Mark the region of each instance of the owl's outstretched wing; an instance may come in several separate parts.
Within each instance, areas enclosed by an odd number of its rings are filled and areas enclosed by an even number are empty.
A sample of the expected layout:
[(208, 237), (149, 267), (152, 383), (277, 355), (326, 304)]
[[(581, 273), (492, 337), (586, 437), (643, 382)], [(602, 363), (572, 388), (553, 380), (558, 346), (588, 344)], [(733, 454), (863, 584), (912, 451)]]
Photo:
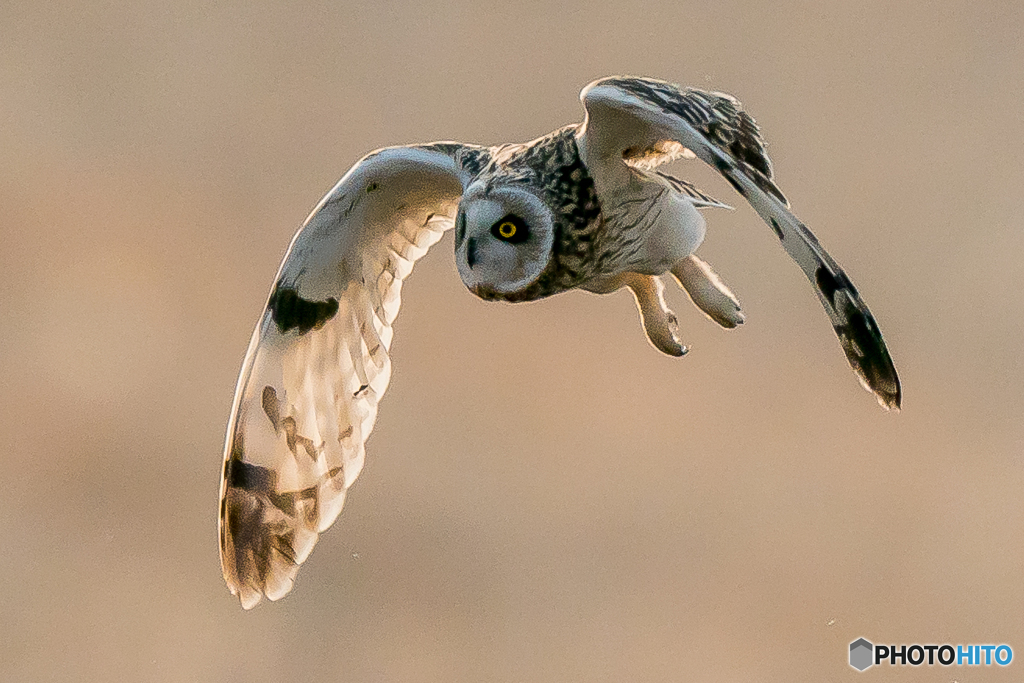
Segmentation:
[(319, 537), (337, 518), (348, 490), (363, 466), (365, 442), (374, 424), (378, 403), (390, 380), (389, 348), (402, 285), (416, 260), (451, 227), (460, 195), (487, 150), (451, 143), (389, 148), (372, 153), (357, 163), (320, 202), (293, 239), (252, 339), (240, 373), (227, 434), (220, 500), (220, 546), (223, 575), (230, 589), (248, 610), (266, 596), (274, 601), (289, 592), (299, 567)]
[(886, 409), (898, 409), (902, 399), (899, 379), (876, 322), (847, 276), (807, 228), (788, 209), (789, 204), (773, 181), (773, 171), (755, 120), (729, 95), (682, 88), (665, 82), (644, 78), (612, 77), (590, 83), (580, 95), (588, 116), (578, 135), (579, 150), (598, 187), (627, 182), (628, 169), (623, 159), (645, 155), (644, 150), (663, 150), (665, 140), (679, 143), (720, 172), (774, 230), (784, 248), (807, 275), (828, 315), (850, 363), (862, 383)]

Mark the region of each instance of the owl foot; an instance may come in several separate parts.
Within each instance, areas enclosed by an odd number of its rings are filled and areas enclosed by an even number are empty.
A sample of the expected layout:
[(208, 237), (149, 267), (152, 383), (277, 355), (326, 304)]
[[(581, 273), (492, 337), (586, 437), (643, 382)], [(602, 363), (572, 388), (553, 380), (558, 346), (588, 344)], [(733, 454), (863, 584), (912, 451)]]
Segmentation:
[(687, 353), (688, 348), (680, 343), (677, 336), (678, 322), (675, 315), (667, 306), (664, 299), (664, 285), (659, 277), (634, 273), (626, 273), (622, 276), (625, 285), (632, 291), (636, 300), (644, 327), (649, 340), (657, 349), (668, 355), (679, 357)]
[(680, 285), (688, 294), (694, 304), (710, 318), (725, 328), (734, 328), (745, 321), (745, 317), (735, 296), (712, 269), (709, 265), (693, 254), (673, 265), (671, 272)]

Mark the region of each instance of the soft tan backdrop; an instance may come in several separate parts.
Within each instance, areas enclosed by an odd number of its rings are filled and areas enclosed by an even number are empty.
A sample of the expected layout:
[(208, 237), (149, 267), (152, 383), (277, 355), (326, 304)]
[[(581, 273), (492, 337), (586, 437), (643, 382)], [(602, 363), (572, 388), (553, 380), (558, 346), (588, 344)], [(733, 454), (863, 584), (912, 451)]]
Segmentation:
[[(0, 679), (7, 681), (659, 682), (664, 681), (1010, 681), (1024, 676), (1024, 334), (1024, 161), (1024, 10), (1019, 2), (662, 2), (482, 5), (476, 2), (201, 3), (182, 0), (45, 3), (0, 2), (0, 478)], [(223, 433), (241, 356), (291, 234), (318, 199), (361, 154), (379, 146), (444, 138), (484, 143), (527, 140), (581, 117), (577, 93), (589, 80), (618, 72), (649, 75), (737, 94), (766, 130), (781, 185), (799, 214), (847, 269), (880, 322), (905, 384), (904, 413), (887, 415), (857, 385), (811, 289), (770, 232), (724, 183), (693, 161), (676, 168), (740, 209), (713, 213), (704, 254), (739, 294), (749, 320), (738, 332), (718, 329), (673, 291), (690, 356), (669, 360), (647, 345), (629, 296), (574, 293), (519, 307), (483, 303), (463, 289), (453, 265), (450, 236), (420, 264), (408, 285), (394, 345), (395, 372), (360, 479), (339, 522), (321, 541), (289, 598), (245, 614), (225, 590), (218, 565), (215, 515)], [(1019, 659), (1008, 669), (875, 669), (860, 675), (846, 665), (848, 642), (860, 636), (884, 643), (1009, 643)]]

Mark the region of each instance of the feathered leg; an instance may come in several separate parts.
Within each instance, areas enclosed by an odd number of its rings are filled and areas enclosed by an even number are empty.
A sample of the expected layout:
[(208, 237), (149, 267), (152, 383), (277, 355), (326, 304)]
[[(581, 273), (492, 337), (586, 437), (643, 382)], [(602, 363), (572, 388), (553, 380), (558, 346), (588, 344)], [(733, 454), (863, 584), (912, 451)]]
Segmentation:
[(668, 355), (679, 357), (687, 353), (688, 348), (680, 343), (677, 336), (678, 322), (675, 313), (668, 308), (664, 299), (664, 285), (659, 277), (629, 272), (621, 274), (622, 282), (634, 295), (648, 339), (657, 349)]
[(674, 265), (671, 270), (672, 274), (697, 307), (713, 320), (725, 328), (733, 328), (745, 321), (745, 317), (735, 296), (706, 262), (691, 254)]
[(659, 277), (631, 272), (625, 272), (614, 275), (595, 279), (581, 288), (594, 293), (606, 294), (616, 291), (624, 286), (629, 288), (635, 298), (648, 339), (654, 347), (666, 354), (677, 357), (686, 354), (689, 349), (680, 343), (677, 336), (678, 322), (674, 313), (668, 308), (664, 299), (664, 285)]
[(659, 277), (632, 273), (625, 273), (625, 285), (632, 291), (638, 306), (648, 339), (657, 349), (671, 356), (683, 356), (689, 349), (680, 343), (677, 336), (678, 322), (674, 313), (668, 308), (664, 299), (664, 285)]

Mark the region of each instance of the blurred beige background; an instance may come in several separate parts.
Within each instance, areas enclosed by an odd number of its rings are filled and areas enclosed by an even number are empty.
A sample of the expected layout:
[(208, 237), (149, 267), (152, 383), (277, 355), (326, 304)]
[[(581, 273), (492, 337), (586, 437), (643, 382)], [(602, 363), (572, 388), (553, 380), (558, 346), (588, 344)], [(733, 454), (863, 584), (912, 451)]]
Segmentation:
[[(446, 3), (46, 2), (0, 2), (0, 439), (5, 447), (0, 465), (0, 679), (7, 681), (351, 681), (355, 682), (1008, 681), (1024, 677), (1024, 263), (1024, 79), (1024, 11), (1020, 2), (818, 2)], [(766, 131), (780, 182), (798, 214), (845, 267), (878, 318), (904, 381), (905, 411), (887, 415), (860, 389), (808, 284), (755, 214), (715, 175), (691, 161), (675, 169), (740, 209), (712, 213), (704, 254), (740, 296), (749, 321), (736, 332), (718, 329), (673, 291), (690, 355), (670, 360), (648, 346), (628, 295), (569, 294), (517, 307), (484, 303), (463, 289), (454, 266), (450, 236), (420, 264), (407, 287), (394, 345), (395, 375), (346, 510), (305, 566), (290, 597), (244, 614), (219, 576), (215, 515), (223, 432), (242, 355), (291, 234), (324, 192), (366, 151), (385, 145), (447, 138), (487, 144), (527, 140), (582, 117), (576, 94), (591, 79), (615, 73), (643, 74), (737, 94)], [(1010, 668), (876, 668), (860, 675), (846, 665), (848, 643), (861, 635), (879, 643), (1009, 643), (1018, 656)]]

